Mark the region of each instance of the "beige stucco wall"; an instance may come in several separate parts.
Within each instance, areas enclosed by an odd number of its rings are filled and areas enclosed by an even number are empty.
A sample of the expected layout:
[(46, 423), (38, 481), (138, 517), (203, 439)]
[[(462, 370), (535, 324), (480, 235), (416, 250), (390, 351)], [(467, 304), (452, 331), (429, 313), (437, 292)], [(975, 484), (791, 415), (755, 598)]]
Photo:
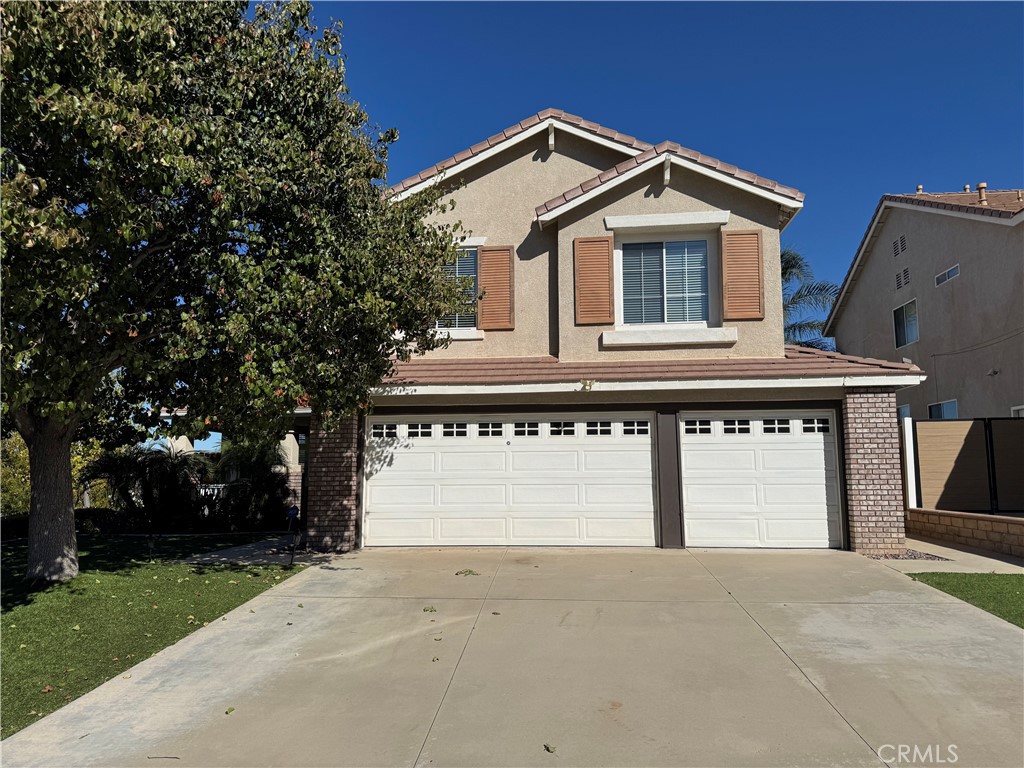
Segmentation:
[[(673, 167), (669, 186), (664, 186), (661, 166), (630, 180), (561, 217), (558, 226), (560, 328), (559, 355), (562, 360), (617, 360), (746, 357), (780, 357), (784, 355), (780, 263), (779, 210), (776, 204), (694, 172)], [(612, 234), (603, 224), (606, 216), (720, 211), (730, 210), (729, 222), (723, 226), (674, 234), (661, 232), (649, 236), (653, 241), (674, 238), (707, 239), (709, 259), (710, 326), (737, 327), (738, 340), (732, 345), (687, 346), (658, 348), (601, 349), (600, 336), (615, 326), (577, 326), (574, 322), (573, 240), (578, 237), (597, 236)], [(761, 229), (764, 272), (765, 318), (761, 320), (721, 322), (720, 231)]]
[(450, 358), (540, 356), (557, 354), (558, 305), (553, 287), (557, 284), (552, 254), (557, 246), (557, 233), (553, 228), (542, 231), (535, 224), (535, 207), (630, 156), (563, 132), (556, 132), (556, 149), (549, 152), (546, 132), (535, 136), (457, 175), (465, 185), (450, 193), (457, 206), (448, 218), (459, 222), (475, 236), (486, 237), (486, 245), (513, 245), (515, 253), (515, 329), (510, 331), (487, 331), (482, 340), (453, 340), (447, 348), (433, 352), (428, 356)]
[[(879, 235), (834, 325), (837, 348), (844, 353), (892, 360), (909, 359), (924, 369), (929, 378), (922, 385), (897, 392), (897, 404), (910, 404), (913, 418), (926, 419), (928, 404), (956, 398), (960, 418), (1010, 416), (1010, 407), (1024, 404), (1024, 335), (1018, 333), (1024, 329), (1024, 223), (1013, 227), (928, 212), (893, 208), (880, 228)], [(920, 341), (896, 349), (894, 336), (893, 309), (915, 298), (917, 302)], [(961, 275), (936, 287), (935, 275), (959, 263)], [(894, 276), (909, 266), (911, 284), (897, 291)], [(908, 248), (894, 259), (891, 242), (905, 234)]]
[[(555, 151), (548, 151), (546, 134), (539, 135), (457, 175), (464, 185), (450, 192), (457, 208), (448, 217), (476, 236), (487, 237), (486, 245), (513, 245), (515, 252), (515, 330), (484, 332), (484, 339), (452, 340), (448, 348), (429, 353), (434, 358), (557, 356), (564, 360), (616, 360), (745, 357), (780, 357), (784, 355), (779, 256), (778, 205), (700, 174), (673, 168), (670, 186), (663, 187), (660, 167), (613, 189), (541, 229), (535, 219), (535, 207), (625, 159), (627, 155), (558, 130)], [(601, 349), (600, 335), (615, 326), (575, 326), (573, 244), (574, 237), (607, 235), (604, 216), (709, 211), (731, 210), (727, 229), (761, 229), (763, 237), (766, 319), (724, 323), (738, 329), (738, 342), (719, 345)], [(719, 227), (681, 234), (688, 239), (707, 238), (709, 249), (712, 326), (721, 325), (721, 284), (719, 274)], [(676, 237), (671, 233), (660, 233), (652, 238)]]

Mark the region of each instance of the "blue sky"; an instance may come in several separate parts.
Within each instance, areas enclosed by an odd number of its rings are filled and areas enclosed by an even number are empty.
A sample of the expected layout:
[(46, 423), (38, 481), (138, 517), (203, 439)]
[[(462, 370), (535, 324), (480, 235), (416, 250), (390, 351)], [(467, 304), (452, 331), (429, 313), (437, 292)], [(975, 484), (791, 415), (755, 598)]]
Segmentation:
[(881, 193), (912, 192), (918, 183), (928, 191), (952, 191), (986, 180), (991, 190), (1024, 186), (1024, 3), (717, 3), (336, 3), (315, 1), (316, 20), (342, 19), (351, 94), (381, 127), (398, 127), (401, 136), (390, 155), (392, 184), (546, 107), (557, 107), (653, 143), (669, 139), (806, 192), (806, 207), (783, 234), (783, 244), (798, 248), (811, 262), (820, 278), (841, 281)]

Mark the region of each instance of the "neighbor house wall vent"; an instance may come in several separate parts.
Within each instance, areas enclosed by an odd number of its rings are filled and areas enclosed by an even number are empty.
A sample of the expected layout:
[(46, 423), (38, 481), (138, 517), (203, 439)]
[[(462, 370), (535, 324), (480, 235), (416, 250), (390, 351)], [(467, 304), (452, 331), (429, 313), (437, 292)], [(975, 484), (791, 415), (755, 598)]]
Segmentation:
[(910, 285), (910, 272), (908, 267), (899, 272), (896, 273), (896, 289), (899, 290)]

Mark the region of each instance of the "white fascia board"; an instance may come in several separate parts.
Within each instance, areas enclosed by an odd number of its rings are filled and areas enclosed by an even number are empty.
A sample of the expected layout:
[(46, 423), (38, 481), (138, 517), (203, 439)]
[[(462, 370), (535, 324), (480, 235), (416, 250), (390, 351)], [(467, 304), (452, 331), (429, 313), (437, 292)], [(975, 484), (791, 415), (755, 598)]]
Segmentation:
[[(926, 375), (910, 373), (872, 376), (828, 377), (792, 379), (742, 379), (606, 382), (594, 381), (589, 392), (685, 391), (740, 389), (783, 389), (840, 388), (852, 386), (892, 386), (902, 388), (918, 385), (926, 379)], [(566, 393), (583, 391), (582, 382), (482, 385), (441, 385), (380, 387), (371, 393), (376, 400), (390, 396), (434, 396), (495, 395), (539, 393)]]
[[(673, 154), (668, 154), (671, 163), (688, 170), (704, 175), (768, 200), (791, 210), (798, 211), (803, 207), (803, 203), (755, 186)], [(625, 181), (656, 167), (660, 168), (666, 155), (658, 155), (639, 166), (587, 192), (556, 208), (537, 217), (541, 226), (556, 219), (561, 215), (577, 207), (614, 188)]]
[(618, 231), (639, 230), (677, 229), (687, 227), (724, 225), (728, 223), (731, 211), (690, 212), (663, 214), (608, 216), (604, 220), (606, 229)]
[(444, 179), (476, 165), (511, 147), (536, 135), (548, 131), (551, 126), (607, 147), (620, 151), (629, 156), (636, 156), (642, 151), (613, 141), (562, 122), (554, 118), (549, 118), (500, 143), (449, 168), (393, 196), (391, 200), (400, 201), (423, 189), (438, 183)]

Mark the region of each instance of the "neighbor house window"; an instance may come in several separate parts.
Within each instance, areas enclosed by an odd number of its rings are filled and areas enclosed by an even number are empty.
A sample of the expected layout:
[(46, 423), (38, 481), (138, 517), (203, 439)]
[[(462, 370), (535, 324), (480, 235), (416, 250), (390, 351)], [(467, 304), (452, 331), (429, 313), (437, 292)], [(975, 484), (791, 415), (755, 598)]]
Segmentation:
[(939, 420), (942, 419), (954, 419), (958, 418), (958, 411), (956, 399), (932, 404), (928, 406), (929, 419)]
[(918, 314), (915, 300), (893, 310), (895, 336), (896, 348), (918, 341), (919, 335)]
[(459, 249), (459, 255), (455, 263), (449, 264), (444, 267), (447, 274), (453, 278), (466, 278), (465, 296), (467, 304), (465, 310), (443, 317), (437, 321), (436, 326), (442, 329), (476, 329), (477, 317), (475, 309), (477, 296), (477, 249), (473, 248)]
[(899, 419), (908, 418), (911, 416), (911, 408), (909, 404), (905, 404), (897, 406), (897, 416)]
[(935, 285), (937, 287), (950, 280), (956, 277), (960, 274), (960, 269), (958, 264), (935, 276)]
[(628, 243), (622, 245), (622, 278), (623, 320), (625, 324), (707, 322), (709, 314), (708, 305), (708, 271), (707, 240), (662, 242)]
[(1011, 407), (1010, 412), (1012, 418), (1024, 418), (1024, 405), (1017, 406)]

